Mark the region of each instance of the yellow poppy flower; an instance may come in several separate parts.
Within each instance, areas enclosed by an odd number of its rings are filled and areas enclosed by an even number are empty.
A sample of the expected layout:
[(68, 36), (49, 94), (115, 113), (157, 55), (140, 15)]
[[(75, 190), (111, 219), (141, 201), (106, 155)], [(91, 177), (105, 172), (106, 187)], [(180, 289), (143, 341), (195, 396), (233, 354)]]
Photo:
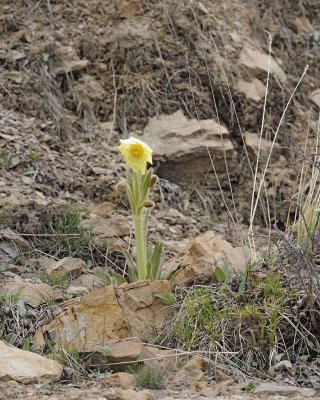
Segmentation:
[(138, 139), (130, 137), (130, 138), (124, 140), (120, 140), (121, 143), (118, 148), (125, 160), (128, 166), (134, 170), (134, 172), (141, 172), (143, 176), (146, 171), (147, 162), (148, 163), (152, 164), (152, 154), (153, 150), (144, 142)]

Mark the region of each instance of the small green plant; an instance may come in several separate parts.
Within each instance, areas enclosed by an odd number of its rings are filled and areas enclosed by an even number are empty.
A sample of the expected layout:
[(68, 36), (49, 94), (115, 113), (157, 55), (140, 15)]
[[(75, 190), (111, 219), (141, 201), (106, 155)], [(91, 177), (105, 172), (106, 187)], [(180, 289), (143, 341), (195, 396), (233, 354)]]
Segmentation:
[(4, 294), (0, 295), (0, 304), (8, 306), (14, 305), (14, 306), (18, 304), (19, 300), (22, 290), (22, 288), (21, 288), (17, 290), (12, 294)]
[(135, 367), (132, 367), (128, 370), (135, 376), (138, 387), (142, 388), (146, 388), (159, 390), (164, 388), (166, 380), (166, 376), (164, 370), (157, 364), (155, 363), (150, 365), (139, 365)]
[(43, 62), (47, 63), (50, 57), (50, 54), (46, 52), (42, 52), (41, 55), (41, 59), (42, 57)]
[(41, 281), (48, 284), (54, 288), (65, 289), (67, 289), (70, 285), (72, 279), (68, 276), (63, 276), (56, 274), (49, 274), (44, 271), (40, 272), (40, 277)]
[(2, 169), (6, 170), (10, 168), (11, 162), (11, 156), (10, 152), (5, 150), (1, 150), (0, 153), (0, 169)]
[[(173, 315), (170, 321), (170, 331), (174, 331), (174, 336), (183, 349), (189, 351), (210, 349), (218, 352), (222, 350), (235, 352), (238, 361), (248, 369), (262, 370), (272, 365), (272, 360), (282, 339), (280, 332), (285, 312), (285, 307), (290, 301), (289, 292), (283, 287), (283, 283), (279, 274), (271, 273), (258, 281), (253, 273), (255, 264), (251, 264), (243, 275), (210, 287), (192, 288), (184, 290), (182, 298), (176, 299)], [(161, 343), (166, 342), (162, 334)], [(245, 285), (241, 286), (245, 280)]]
[(37, 158), (37, 153), (35, 151), (31, 146), (28, 150), (28, 157), (30, 161), (34, 164), (37, 162), (38, 156)]
[(46, 232), (54, 234), (55, 241), (60, 252), (59, 256), (72, 256), (81, 258), (83, 255), (87, 255), (87, 250), (90, 248), (92, 235), (91, 229), (85, 229), (81, 227), (81, 211), (72, 206), (59, 215), (52, 222), (51, 220)]
[(0, 213), (0, 224), (6, 225), (10, 225), (13, 224), (12, 207), (12, 205), (8, 203), (5, 203), (2, 208), (2, 210)]
[(54, 359), (63, 365), (72, 369), (78, 375), (86, 374), (86, 372), (83, 363), (84, 355), (82, 354), (77, 346), (71, 343), (61, 342), (54, 343), (53, 341), (47, 340), (46, 344), (48, 352), (49, 352), (52, 359)]
[(225, 282), (229, 277), (229, 266), (226, 264), (225, 263), (222, 267), (216, 266), (215, 271), (215, 276), (217, 280), (221, 282)]
[(29, 337), (28, 336), (29, 327), (34, 324), (34, 318), (27, 315), (27, 309), (24, 300), (20, 296), (23, 288), (21, 288), (10, 294), (2, 294), (0, 297), (0, 338), (11, 344), (19, 347), (25, 350), (34, 350), (36, 346), (32, 345)]
[(169, 305), (174, 305), (176, 299), (174, 294), (170, 292), (161, 292), (163, 293), (158, 293), (156, 296), (165, 302)]
[(251, 392), (253, 391), (255, 387), (255, 383), (253, 381), (249, 381), (246, 386), (246, 391)]

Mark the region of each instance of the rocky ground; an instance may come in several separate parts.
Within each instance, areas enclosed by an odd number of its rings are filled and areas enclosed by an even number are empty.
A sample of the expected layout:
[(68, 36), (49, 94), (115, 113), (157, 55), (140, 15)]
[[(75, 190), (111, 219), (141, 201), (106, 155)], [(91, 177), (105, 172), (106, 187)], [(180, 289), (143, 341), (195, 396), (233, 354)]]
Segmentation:
[[(263, 343), (246, 347), (255, 326), (230, 325), (222, 327), (227, 339), (220, 346), (219, 359), (211, 354), (212, 336), (208, 340), (207, 321), (202, 324), (199, 310), (190, 340), (171, 327), (180, 327), (185, 334), (185, 324), (179, 316), (190, 315), (191, 303), (204, 310), (208, 298), (221, 308), (226, 301), (220, 293), (221, 281), (215, 274), (215, 267), (227, 263), (232, 270), (230, 288), (236, 290), (250, 258), (242, 236), (249, 225), (253, 180), (258, 155), (257, 180), (259, 184), (267, 162), (263, 191), (254, 222), (261, 253), (271, 249), (276, 240), (268, 234), (270, 226), (283, 232), (294, 212), (288, 207), (297, 189), (297, 178), (303, 160), (313, 156), (312, 144), (318, 134), (319, 96), (320, 5), (317, 0), (290, 1), (242, 0), (237, 2), (128, 0), (108, 1), (4, 1), (0, 5), (0, 321), (0, 339), (29, 352), (17, 353), (4, 345), (0, 361), (0, 399), (29, 398), (164, 399), (212, 398), (221, 399), (271, 398), (314, 398), (320, 390), (318, 359), (318, 321), (310, 302), (310, 293), (296, 286), (296, 277), (288, 266), (280, 273), (283, 281), (280, 289), (292, 294), (284, 299), (280, 333), (286, 332), (273, 354)], [(151, 216), (150, 241), (163, 240), (166, 253), (165, 271), (178, 264), (179, 269), (170, 286), (167, 281), (136, 283), (118, 287), (106, 286), (108, 268), (124, 274), (125, 261), (120, 249), (132, 247), (132, 231), (127, 199), (115, 186), (125, 175), (125, 164), (116, 147), (121, 137), (138, 136), (154, 149), (154, 168), (160, 179), (152, 195), (156, 205)], [(128, 363), (138, 362), (137, 355), (145, 360), (154, 359), (170, 377), (163, 389), (141, 389), (127, 369)], [(268, 260), (253, 273), (263, 280), (278, 274), (279, 267)], [(248, 350), (248, 368), (239, 366), (232, 357), (223, 355), (239, 351), (239, 346)], [(51, 357), (55, 353), (55, 372), (39, 354)], [(284, 292), (272, 292), (268, 298), (272, 304)], [(172, 290), (176, 304), (162, 295)], [(249, 295), (262, 304), (259, 291)], [(242, 297), (237, 311), (245, 311)], [(120, 375), (109, 375), (123, 365)], [(264, 372), (257, 374), (257, 359)], [(237, 326), (241, 340), (233, 337)], [(273, 39), (269, 57), (269, 33)], [(195, 340), (195, 332), (201, 332), (201, 340)], [(292, 100), (290, 96), (303, 76)], [(260, 139), (261, 123), (265, 125)], [(136, 337), (134, 343), (125, 339)]]

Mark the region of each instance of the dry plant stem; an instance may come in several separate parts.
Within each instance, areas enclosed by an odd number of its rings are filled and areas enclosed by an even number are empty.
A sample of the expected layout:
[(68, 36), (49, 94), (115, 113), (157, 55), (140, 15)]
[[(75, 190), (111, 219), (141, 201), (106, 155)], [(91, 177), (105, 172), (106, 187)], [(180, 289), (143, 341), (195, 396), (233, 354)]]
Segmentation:
[(261, 192), (262, 186), (263, 188), (266, 173), (270, 162), (271, 156), (278, 134), (284, 120), (286, 113), (297, 90), (300, 84), (307, 72), (309, 66), (306, 66), (296, 86), (291, 94), (280, 119), (278, 126), (275, 133), (265, 166), (259, 186), (255, 202), (251, 213), (249, 231), (249, 241), (251, 238), (252, 242), (250, 243), (253, 250), (255, 247), (253, 236), (253, 225)]
[[(256, 188), (257, 179), (259, 162), (261, 147), (262, 136), (264, 127), (265, 118), (267, 102), (268, 93), (270, 76), (271, 51), (272, 49), (272, 38), (269, 32), (265, 31), (268, 35), (269, 43), (268, 62), (267, 77), (265, 94), (264, 99), (264, 103), (262, 116), (262, 120), (259, 138), (258, 152), (257, 156), (255, 169), (254, 176), (252, 194), (251, 199), (250, 220), (252, 224), (254, 216), (253, 215), (254, 206), (253, 208), (254, 202), (254, 196)], [(251, 246), (251, 251), (253, 255), (254, 259), (257, 259), (256, 248), (253, 235), (251, 238), (249, 237), (249, 242)], [(252, 235), (252, 227), (250, 223), (250, 228), (249, 230)], [(269, 231), (271, 228), (269, 225)], [(252, 239), (252, 244), (251, 242), (250, 238)]]

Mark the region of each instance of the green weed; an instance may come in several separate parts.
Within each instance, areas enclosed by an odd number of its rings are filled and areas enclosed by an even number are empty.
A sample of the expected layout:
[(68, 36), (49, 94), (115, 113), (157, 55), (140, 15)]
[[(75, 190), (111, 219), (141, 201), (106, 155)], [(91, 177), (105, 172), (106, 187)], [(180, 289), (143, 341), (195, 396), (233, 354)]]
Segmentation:
[(44, 271), (40, 271), (40, 278), (42, 282), (46, 283), (55, 288), (63, 289), (67, 289), (69, 287), (72, 280), (71, 277), (67, 276), (62, 276), (55, 274), (50, 274), (50, 275)]
[(0, 153), (0, 169), (2, 169), (6, 170), (10, 168), (11, 163), (11, 159), (12, 157), (10, 152), (6, 150), (1, 150)]
[[(241, 277), (226, 281), (212, 287), (192, 288), (185, 291), (179, 305), (175, 304), (175, 311), (170, 322), (172, 326), (171, 330), (183, 349), (190, 351), (209, 348), (213, 351), (221, 351), (221, 349), (235, 353), (237, 360), (248, 368), (260, 369), (267, 368), (272, 362), (272, 358), (279, 345), (279, 332), (282, 322), (286, 304), (291, 300), (288, 290), (284, 288), (279, 274), (271, 274), (258, 281), (251, 277), (251, 273), (247, 271)], [(241, 286), (245, 275), (245, 286)]]
[(84, 366), (84, 357), (83, 353), (81, 353), (79, 348), (75, 345), (70, 343), (55, 343), (51, 340), (47, 340), (46, 344), (47, 350), (51, 358), (57, 361), (61, 364), (73, 370), (75, 375), (79, 376), (87, 373), (86, 372)]
[(81, 214), (78, 209), (71, 207), (63, 213), (59, 215), (49, 224), (48, 229), (49, 233), (53, 233), (56, 246), (60, 252), (59, 257), (66, 256), (72, 256), (82, 258), (82, 256), (86, 259), (89, 247), (90, 249), (92, 235), (90, 229), (83, 229), (81, 226)]
[(9, 225), (13, 224), (12, 207), (12, 205), (8, 203), (5, 203), (2, 208), (1, 212), (0, 213), (0, 225)]
[(159, 390), (164, 388), (166, 380), (166, 376), (164, 370), (157, 364), (150, 364), (152, 365), (137, 366), (128, 370), (135, 376), (138, 387), (143, 388), (155, 389)]

